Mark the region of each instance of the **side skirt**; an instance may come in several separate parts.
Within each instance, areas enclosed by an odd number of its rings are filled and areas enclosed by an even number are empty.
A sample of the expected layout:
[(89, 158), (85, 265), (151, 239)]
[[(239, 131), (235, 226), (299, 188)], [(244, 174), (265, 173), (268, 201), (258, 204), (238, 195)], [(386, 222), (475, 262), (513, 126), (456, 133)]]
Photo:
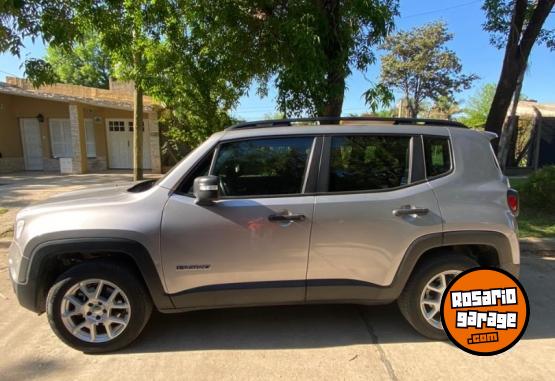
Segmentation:
[(164, 313), (182, 312), (195, 310), (253, 306), (323, 303), (387, 304), (395, 299), (389, 287), (382, 287), (361, 281), (337, 279), (325, 280), (300, 280), (227, 284), (201, 287), (170, 295), (176, 308), (160, 310)]

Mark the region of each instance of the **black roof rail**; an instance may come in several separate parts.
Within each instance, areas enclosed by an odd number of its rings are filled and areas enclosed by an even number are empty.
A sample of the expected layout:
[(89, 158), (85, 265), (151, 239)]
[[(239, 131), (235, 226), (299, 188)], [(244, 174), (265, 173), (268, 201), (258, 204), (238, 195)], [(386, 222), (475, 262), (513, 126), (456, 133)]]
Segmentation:
[(413, 125), (436, 126), (444, 126), (464, 128), (469, 128), (460, 122), (450, 120), (434, 119), (404, 118), (372, 117), (313, 117), (311, 118), (295, 118), (268, 120), (263, 120), (240, 123), (226, 128), (226, 130), (230, 130), (256, 128), (270, 127), (291, 126), (295, 124), (310, 123), (327, 124), (338, 124), (342, 121), (359, 121), (386, 122), (395, 125)]

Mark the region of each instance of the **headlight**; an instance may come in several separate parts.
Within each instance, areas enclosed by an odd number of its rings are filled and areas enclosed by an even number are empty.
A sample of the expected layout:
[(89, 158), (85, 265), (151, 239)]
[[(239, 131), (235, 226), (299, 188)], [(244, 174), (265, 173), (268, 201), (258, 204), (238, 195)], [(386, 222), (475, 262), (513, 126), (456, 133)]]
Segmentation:
[(15, 229), (15, 238), (16, 240), (20, 238), (21, 236), (25, 225), (24, 220), (20, 220), (16, 222)]

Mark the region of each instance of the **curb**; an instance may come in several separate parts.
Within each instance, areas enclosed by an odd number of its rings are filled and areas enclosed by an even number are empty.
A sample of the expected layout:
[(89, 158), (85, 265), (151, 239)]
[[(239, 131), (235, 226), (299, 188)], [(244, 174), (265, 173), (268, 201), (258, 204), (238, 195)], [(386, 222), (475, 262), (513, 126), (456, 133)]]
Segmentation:
[(519, 240), (520, 246), (521, 251), (555, 251), (555, 238), (523, 238)]

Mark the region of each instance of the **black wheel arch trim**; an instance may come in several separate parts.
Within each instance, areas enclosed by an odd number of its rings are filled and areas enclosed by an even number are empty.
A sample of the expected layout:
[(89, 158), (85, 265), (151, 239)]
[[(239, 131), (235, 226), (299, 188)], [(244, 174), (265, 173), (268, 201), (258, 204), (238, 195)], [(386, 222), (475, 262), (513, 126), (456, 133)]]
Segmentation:
[(506, 269), (515, 267), (512, 257), (512, 252), (510, 242), (508, 237), (500, 232), (492, 231), (483, 231), (466, 230), (462, 231), (450, 231), (422, 236), (414, 241), (407, 250), (402, 260), (391, 287), (396, 291), (397, 298), (405, 286), (417, 263), (428, 250), (458, 245), (483, 245), (492, 247), (497, 253), (498, 257), (499, 267)]
[(162, 282), (154, 263), (148, 251), (143, 245), (136, 241), (128, 239), (112, 238), (75, 238), (69, 239), (50, 241), (40, 244), (33, 251), (30, 260), (26, 285), (16, 284), (16, 293), (21, 304), (32, 311), (39, 312), (44, 312), (45, 308), (44, 301), (42, 297), (45, 293), (45, 286), (44, 269), (49, 259), (53, 256), (78, 253), (85, 254), (98, 254), (101, 258), (103, 254), (123, 254), (133, 261), (138, 268), (148, 290), (157, 309), (171, 309), (175, 307), (172, 302), (170, 297), (165, 293)]

